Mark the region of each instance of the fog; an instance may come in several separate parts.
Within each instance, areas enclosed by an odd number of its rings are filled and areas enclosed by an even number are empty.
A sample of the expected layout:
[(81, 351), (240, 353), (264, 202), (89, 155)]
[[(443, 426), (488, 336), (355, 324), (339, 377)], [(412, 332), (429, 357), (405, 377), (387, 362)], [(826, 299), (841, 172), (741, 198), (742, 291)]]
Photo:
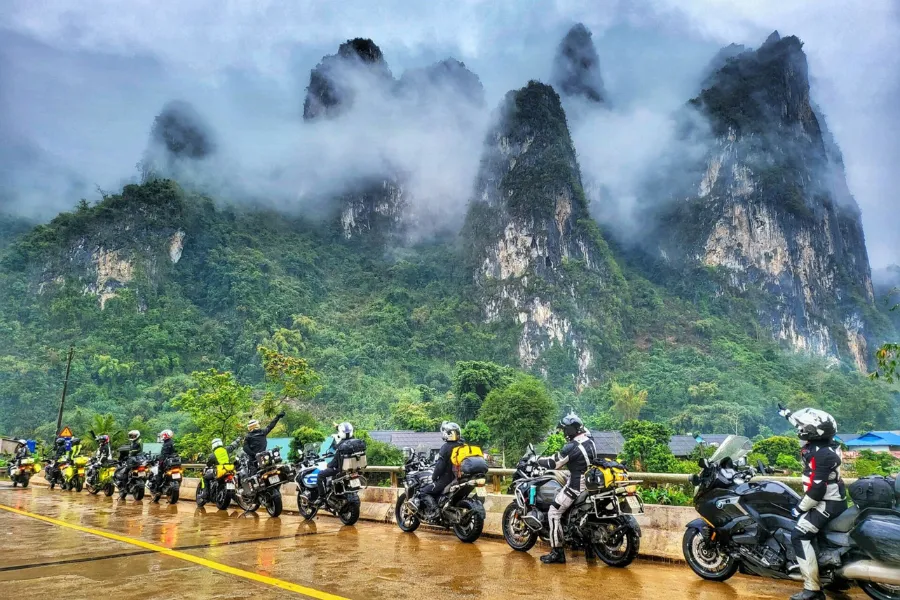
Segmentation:
[[(582, 22), (592, 31), (610, 110), (590, 113), (572, 127), (586, 181), (603, 183), (610, 209), (626, 224), (648, 169), (667, 151), (675, 130), (671, 115), (696, 93), (706, 65), (721, 47), (733, 42), (757, 48), (773, 29), (802, 38), (809, 61), (814, 96), (844, 154), (850, 188), (860, 205), (873, 267), (898, 261), (900, 162), (900, 38), (900, 16), (891, 0), (849, 4), (837, 1), (727, 3), (715, 0), (680, 3), (670, 0), (598, 3), (586, 1), (525, 2), (518, 0), (419, 3), (414, 1), (342, 2), (339, 10), (323, 2), (133, 2), (126, 5), (108, 0), (87, 3), (61, 0), (45, 6), (18, 0), (5, 4), (0, 26), (0, 210), (45, 219), (83, 198), (98, 199), (97, 187), (110, 192), (141, 176), (136, 163), (147, 158), (153, 120), (170, 101), (187, 102), (207, 126), (216, 150), (204, 158), (178, 161), (181, 175), (226, 200), (258, 203), (296, 213), (321, 214), (327, 197), (370, 175), (399, 174), (408, 180), (409, 199), (426, 219), (425, 229), (459, 220), (469, 196), (490, 114), (505, 93), (534, 79), (549, 80), (557, 45), (573, 23)], [(311, 69), (347, 39), (368, 36), (379, 45), (394, 79), (452, 56), (464, 63), (484, 84), (485, 103), (459, 103), (448, 90), (426, 86), (422, 95), (398, 97), (394, 88), (348, 74), (358, 102), (340, 118), (303, 122), (303, 103)]]

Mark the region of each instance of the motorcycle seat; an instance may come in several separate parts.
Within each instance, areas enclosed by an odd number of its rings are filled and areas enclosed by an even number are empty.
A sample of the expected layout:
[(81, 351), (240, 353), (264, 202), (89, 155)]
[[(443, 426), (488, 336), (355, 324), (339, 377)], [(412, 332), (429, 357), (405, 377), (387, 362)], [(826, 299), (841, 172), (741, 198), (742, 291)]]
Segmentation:
[(836, 518), (832, 520), (826, 525), (825, 530), (830, 532), (843, 533), (849, 533), (855, 524), (856, 518), (859, 513), (859, 509), (855, 506), (849, 508)]

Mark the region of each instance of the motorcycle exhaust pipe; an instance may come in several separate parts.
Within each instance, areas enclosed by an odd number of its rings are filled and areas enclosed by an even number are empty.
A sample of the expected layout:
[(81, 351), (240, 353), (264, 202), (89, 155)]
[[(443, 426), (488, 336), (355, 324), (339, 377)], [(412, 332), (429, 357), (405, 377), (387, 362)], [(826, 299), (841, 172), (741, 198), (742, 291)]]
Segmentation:
[(888, 565), (879, 561), (869, 560), (861, 560), (848, 564), (837, 571), (838, 575), (846, 579), (868, 581), (896, 585), (900, 585), (900, 568)]

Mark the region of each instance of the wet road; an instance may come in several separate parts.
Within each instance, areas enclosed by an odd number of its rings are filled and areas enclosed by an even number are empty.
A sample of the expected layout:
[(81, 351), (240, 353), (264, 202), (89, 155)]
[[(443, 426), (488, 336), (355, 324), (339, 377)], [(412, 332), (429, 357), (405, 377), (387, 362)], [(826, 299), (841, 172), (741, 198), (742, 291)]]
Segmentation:
[[(725, 583), (702, 582), (684, 565), (639, 561), (626, 569), (608, 568), (599, 563), (588, 564), (580, 553), (571, 554), (568, 565), (540, 565), (538, 547), (526, 554), (513, 551), (501, 540), (484, 539), (472, 545), (462, 544), (451, 535), (427, 532), (404, 534), (392, 525), (361, 522), (354, 527), (342, 527), (338, 520), (322, 517), (309, 524), (292, 514), (272, 519), (235, 510), (198, 509), (192, 501), (171, 506), (56, 491), (43, 488), (13, 489), (6, 482), (0, 483), (0, 504), (119, 538), (108, 538), (0, 509), (0, 597), (43, 597), (139, 599), (278, 598), (312, 596), (328, 600), (357, 599), (436, 598), (450, 600), (466, 598), (591, 599), (608, 595), (638, 599), (786, 598), (799, 590), (798, 584), (738, 576)], [(843, 598), (864, 598), (859, 590)], [(171, 548), (178, 556), (166, 555)]]

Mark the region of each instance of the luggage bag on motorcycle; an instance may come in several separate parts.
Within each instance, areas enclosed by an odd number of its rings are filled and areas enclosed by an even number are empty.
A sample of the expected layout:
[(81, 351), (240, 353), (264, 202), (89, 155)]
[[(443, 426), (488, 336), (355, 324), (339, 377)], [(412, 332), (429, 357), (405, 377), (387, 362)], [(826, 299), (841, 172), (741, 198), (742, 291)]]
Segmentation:
[(487, 474), (488, 467), (482, 451), (480, 447), (467, 444), (464, 444), (453, 449), (451, 456), (451, 462), (457, 478), (464, 477), (469, 477)]
[(861, 509), (874, 508), (890, 509), (894, 507), (895, 503), (895, 497), (894, 480), (880, 476), (874, 475), (861, 478), (849, 486), (850, 495), (855, 505)]
[(366, 445), (365, 440), (354, 438), (343, 441), (341, 445), (341, 453), (345, 456), (365, 454), (366, 452)]
[(900, 564), (900, 514), (882, 509), (873, 509), (874, 513), (867, 513), (861, 522), (857, 524), (849, 535), (855, 544), (873, 558), (891, 564)]
[(628, 473), (624, 466), (616, 461), (600, 458), (595, 458), (585, 474), (585, 482), (586, 488), (590, 491), (597, 491), (609, 488), (615, 485), (616, 482), (628, 480)]

